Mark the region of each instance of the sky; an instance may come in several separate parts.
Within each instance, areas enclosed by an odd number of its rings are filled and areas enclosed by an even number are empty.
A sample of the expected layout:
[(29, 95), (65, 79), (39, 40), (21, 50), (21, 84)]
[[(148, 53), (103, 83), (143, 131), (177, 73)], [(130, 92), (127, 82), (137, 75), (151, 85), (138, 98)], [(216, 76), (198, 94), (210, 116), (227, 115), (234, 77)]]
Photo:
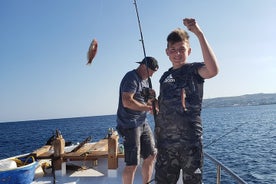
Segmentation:
[[(125, 73), (137, 67), (136, 61), (141, 61), (144, 57), (138, 24), (133, 0), (49, 0), (45, 1), (29, 0), (0, 0), (0, 23), (1, 27), (0, 46), (0, 122), (92, 116), (116, 114), (118, 99), (119, 84)], [(137, 3), (145, 45), (146, 55), (155, 57), (158, 61), (160, 68), (151, 79), (154, 89), (159, 93), (159, 80), (162, 74), (172, 66), (165, 53), (167, 35), (175, 28), (185, 28), (182, 23), (183, 18), (195, 18), (216, 55), (220, 70), (217, 76), (205, 81), (204, 99), (259, 93), (276, 93), (276, 23), (276, 0), (210, 0), (206, 1), (196, 0), (192, 1), (182, 0), (137, 0)], [(203, 62), (201, 51), (197, 38), (189, 31), (192, 52), (187, 62)], [(91, 65), (86, 65), (88, 48), (93, 38), (98, 40), (98, 52)]]

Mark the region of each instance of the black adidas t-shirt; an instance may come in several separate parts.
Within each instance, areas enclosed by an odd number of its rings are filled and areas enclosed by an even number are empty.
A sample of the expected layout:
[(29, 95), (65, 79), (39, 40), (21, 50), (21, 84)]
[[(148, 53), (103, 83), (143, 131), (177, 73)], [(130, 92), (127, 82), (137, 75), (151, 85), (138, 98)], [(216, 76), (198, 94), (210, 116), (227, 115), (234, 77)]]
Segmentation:
[(204, 80), (198, 73), (198, 69), (205, 65), (202, 63), (192, 63), (190, 64), (186, 64), (180, 68), (175, 70), (171, 68), (163, 74), (160, 80), (160, 94), (158, 98), (159, 108), (159, 112), (156, 119), (155, 126), (155, 132), (157, 140), (159, 145), (164, 144), (178, 143), (197, 140), (202, 136), (202, 128), (200, 115), (201, 111), (202, 100), (203, 94), (203, 86)]

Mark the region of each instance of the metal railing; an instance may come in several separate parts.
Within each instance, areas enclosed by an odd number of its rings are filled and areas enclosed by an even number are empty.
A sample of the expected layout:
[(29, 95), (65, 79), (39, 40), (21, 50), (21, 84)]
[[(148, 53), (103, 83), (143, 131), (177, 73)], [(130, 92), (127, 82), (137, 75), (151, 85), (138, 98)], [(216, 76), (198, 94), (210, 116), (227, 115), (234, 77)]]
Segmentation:
[(247, 184), (247, 182), (246, 182), (236, 174), (228, 168), (225, 166), (220, 162), (210, 155), (208, 153), (204, 152), (205, 157), (206, 157), (212, 161), (217, 167), (217, 173), (216, 184), (220, 184), (221, 182), (221, 169), (223, 170), (234, 179), (240, 184)]

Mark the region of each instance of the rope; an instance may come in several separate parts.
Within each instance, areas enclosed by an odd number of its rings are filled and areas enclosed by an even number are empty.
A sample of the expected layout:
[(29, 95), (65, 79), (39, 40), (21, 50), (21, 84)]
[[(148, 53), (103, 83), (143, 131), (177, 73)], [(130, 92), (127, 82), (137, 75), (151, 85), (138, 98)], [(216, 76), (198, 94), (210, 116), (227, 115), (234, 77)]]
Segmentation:
[(29, 164), (28, 161), (28, 160), (32, 158), (33, 163), (35, 160), (33, 156), (28, 156), (24, 162), (20, 159), (19, 158), (15, 158), (11, 159), (11, 160), (15, 161), (18, 167), (21, 167)]

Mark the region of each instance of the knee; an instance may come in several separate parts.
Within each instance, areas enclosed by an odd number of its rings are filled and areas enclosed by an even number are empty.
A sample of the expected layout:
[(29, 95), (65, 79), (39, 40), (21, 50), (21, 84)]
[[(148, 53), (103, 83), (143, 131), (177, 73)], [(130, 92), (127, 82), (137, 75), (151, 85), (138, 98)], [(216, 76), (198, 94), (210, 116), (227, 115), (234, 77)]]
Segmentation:
[(133, 165), (129, 166), (126, 166), (125, 169), (126, 172), (132, 172), (136, 171), (137, 167), (137, 165)]
[(156, 157), (156, 154), (151, 154), (153, 155), (149, 155), (145, 160), (147, 160), (149, 162), (154, 162)]

